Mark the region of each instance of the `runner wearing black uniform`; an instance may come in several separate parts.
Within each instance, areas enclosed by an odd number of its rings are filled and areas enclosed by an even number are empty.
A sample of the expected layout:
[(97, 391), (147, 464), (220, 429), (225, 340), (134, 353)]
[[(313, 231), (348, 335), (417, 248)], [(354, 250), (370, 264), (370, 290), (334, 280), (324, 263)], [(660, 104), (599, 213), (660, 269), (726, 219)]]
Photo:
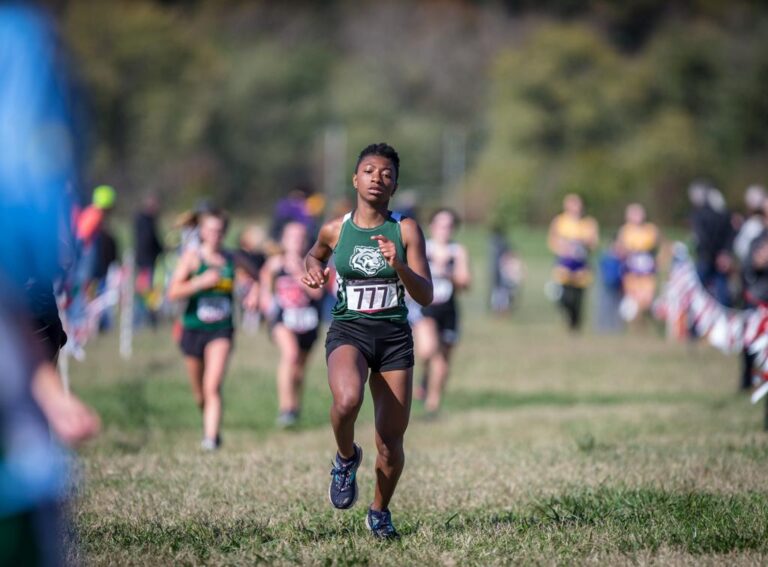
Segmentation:
[(404, 465), (403, 437), (409, 421), (412, 394), (413, 344), (410, 327), (407, 322), (406, 291), (422, 306), (432, 302), (432, 285), (422, 232), (416, 221), (389, 212), (389, 203), (397, 188), (399, 158), (395, 150), (386, 144), (374, 144), (362, 149), (352, 178), (357, 194), (356, 209), (343, 217), (325, 224), (306, 258), (306, 273), (302, 279), (310, 288), (320, 288), (327, 282), (330, 271), (326, 265), (333, 254), (339, 287), (332, 323), (326, 339), (326, 350), (330, 388), (333, 396), (331, 419), (338, 450), (331, 473), (329, 497), (335, 508), (344, 509), (352, 507), (358, 496), (356, 473), (362, 459), (362, 450), (354, 441), (354, 425), (363, 400), (364, 385), (370, 373), (370, 388), (374, 403), (377, 455), (374, 499), (366, 516), (366, 526), (376, 538), (387, 539), (397, 537), (388, 507)]
[(459, 315), (456, 297), (457, 292), (468, 288), (471, 280), (467, 251), (462, 245), (452, 240), (459, 221), (457, 214), (450, 209), (443, 208), (434, 213), (430, 222), (430, 238), (426, 243), (426, 253), (433, 280), (434, 298), (431, 304), (421, 309), (421, 317), (416, 317), (414, 324), (415, 342), (418, 357), (425, 363), (425, 382), (417, 393), (417, 397), (425, 400), (425, 408), (431, 415), (438, 411), (445, 386), (448, 377), (451, 353), (459, 338)]
[(303, 255), (306, 250), (307, 232), (305, 225), (297, 222), (288, 222), (282, 229), (281, 242), (282, 252), (268, 259), (261, 273), (261, 308), (270, 323), (271, 336), (280, 349), (281, 356), (277, 372), (277, 382), (279, 413), (277, 424), (282, 427), (291, 427), (297, 422), (300, 411), (304, 373), (309, 353), (318, 336), (323, 289), (309, 289), (301, 283), (301, 277), (304, 273)]

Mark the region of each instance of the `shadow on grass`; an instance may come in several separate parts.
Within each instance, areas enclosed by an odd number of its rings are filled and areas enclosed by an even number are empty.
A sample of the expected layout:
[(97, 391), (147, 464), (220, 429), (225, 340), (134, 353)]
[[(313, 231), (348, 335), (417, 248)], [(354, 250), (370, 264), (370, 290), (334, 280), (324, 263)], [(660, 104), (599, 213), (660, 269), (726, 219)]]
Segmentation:
[[(247, 556), (255, 562), (262, 562), (277, 559), (281, 547), (286, 544), (295, 550), (304, 546), (311, 546), (326, 542), (337, 542), (341, 548), (354, 539), (371, 537), (365, 526), (363, 514), (357, 513), (338, 518), (323, 514), (307, 522), (303, 520), (280, 525), (247, 517), (219, 519), (207, 517), (197, 517), (176, 521), (169, 521), (154, 519), (114, 519), (81, 515), (73, 539), (86, 554), (108, 555), (119, 550), (135, 552), (139, 556), (151, 557), (154, 561), (167, 560), (190, 553), (203, 561), (214, 555), (235, 553)], [(403, 538), (414, 535), (418, 529), (418, 524), (404, 523), (400, 531)]]

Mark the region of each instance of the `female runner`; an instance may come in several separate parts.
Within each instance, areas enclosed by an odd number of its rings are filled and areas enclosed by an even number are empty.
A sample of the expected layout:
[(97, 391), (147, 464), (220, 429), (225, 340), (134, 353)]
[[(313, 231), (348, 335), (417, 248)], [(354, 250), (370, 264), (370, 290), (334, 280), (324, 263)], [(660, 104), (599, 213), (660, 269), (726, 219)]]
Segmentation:
[(386, 539), (398, 537), (388, 507), (404, 465), (403, 437), (408, 424), (412, 397), (413, 343), (405, 302), (406, 290), (421, 306), (431, 303), (433, 293), (423, 234), (415, 221), (389, 211), (389, 203), (398, 186), (399, 158), (395, 150), (386, 143), (368, 145), (359, 155), (352, 180), (357, 193), (356, 208), (345, 216), (325, 224), (306, 258), (306, 273), (302, 280), (311, 288), (321, 288), (326, 282), (330, 273), (326, 264), (333, 254), (339, 288), (331, 325), (326, 340), (329, 383), (333, 397), (331, 420), (337, 445), (337, 453), (332, 470), (329, 497), (333, 506), (339, 509), (351, 508), (358, 496), (356, 472), (362, 460), (362, 449), (354, 441), (354, 425), (363, 400), (364, 384), (369, 377), (374, 406), (377, 455), (374, 499), (366, 516), (366, 525), (375, 538)]
[(433, 279), (434, 293), (433, 303), (421, 310), (421, 317), (416, 319), (414, 330), (417, 355), (425, 364), (425, 383), (418, 389), (417, 398), (425, 400), (425, 408), (429, 414), (435, 414), (439, 409), (450, 367), (450, 356), (459, 336), (459, 317), (456, 292), (469, 288), (471, 278), (467, 251), (462, 245), (453, 241), (454, 233), (459, 223), (458, 215), (451, 209), (443, 208), (436, 211), (432, 216), (429, 227), (430, 238), (426, 243), (426, 254)]
[(589, 264), (589, 255), (598, 246), (599, 236), (598, 223), (591, 217), (584, 216), (584, 207), (581, 197), (575, 194), (565, 195), (563, 205), (564, 211), (552, 220), (548, 234), (548, 246), (557, 258), (553, 274), (555, 282), (561, 286), (560, 304), (566, 316), (569, 329), (574, 332), (581, 329), (584, 292), (593, 279)]
[(304, 224), (290, 221), (282, 229), (281, 252), (268, 260), (261, 273), (262, 309), (270, 323), (271, 334), (281, 353), (277, 374), (277, 382), (279, 413), (277, 422), (280, 427), (291, 427), (298, 422), (305, 368), (309, 354), (318, 336), (321, 302), (324, 293), (324, 289), (308, 289), (300, 282), (304, 272), (303, 263), (307, 240), (307, 230)]
[(659, 229), (652, 223), (647, 221), (645, 209), (641, 204), (633, 203), (626, 207), (625, 217), (626, 221), (619, 231), (617, 239), (617, 245), (623, 256), (623, 265), (622, 286), (624, 293), (624, 299), (620, 311), (624, 319), (629, 322), (637, 320), (643, 322), (652, 305), (656, 287), (656, 253), (659, 243)]
[[(202, 213), (199, 222), (200, 247), (187, 249), (181, 257), (169, 284), (168, 297), (172, 300), (188, 300), (182, 319), (182, 333), (180, 343), (196, 403), (202, 411), (204, 435), (201, 445), (202, 449), (209, 451), (217, 449), (221, 443), (219, 433), (222, 411), (220, 390), (232, 346), (234, 330), (233, 321), (233, 284), (236, 265), (243, 268), (257, 279), (259, 273), (243, 257), (223, 249), (222, 244), (228, 222), (226, 215), (218, 210)], [(243, 299), (243, 307), (251, 311), (258, 306), (257, 286)]]

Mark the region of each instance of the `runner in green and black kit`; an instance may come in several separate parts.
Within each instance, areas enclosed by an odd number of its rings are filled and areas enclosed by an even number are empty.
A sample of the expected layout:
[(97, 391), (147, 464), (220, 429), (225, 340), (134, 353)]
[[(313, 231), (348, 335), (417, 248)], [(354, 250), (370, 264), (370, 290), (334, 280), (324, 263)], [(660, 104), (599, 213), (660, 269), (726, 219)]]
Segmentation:
[(356, 210), (323, 226), (317, 240), (306, 258), (307, 273), (302, 279), (309, 287), (317, 288), (325, 284), (331, 271), (325, 266), (333, 254), (339, 292), (326, 342), (329, 382), (333, 397), (331, 419), (338, 450), (332, 471), (328, 497), (337, 509), (351, 508), (357, 497), (356, 471), (362, 461), (362, 450), (354, 441), (354, 425), (363, 400), (364, 386), (370, 370), (370, 388), (374, 403), (377, 451), (375, 495), (366, 517), (366, 524), (374, 536), (385, 539), (397, 537), (388, 507), (404, 465), (403, 437), (408, 424), (412, 394), (413, 344), (405, 303), (405, 291), (420, 305), (428, 305), (432, 300), (432, 282), (426, 257), (423, 233), (415, 221), (389, 212), (389, 202), (397, 188), (399, 158), (394, 149), (385, 144), (374, 144), (362, 149), (352, 178), (357, 194)]
[[(232, 346), (232, 340), (234, 332), (233, 315), (234, 306), (233, 295), (235, 268), (236, 264), (246, 270), (254, 278), (258, 277), (257, 270), (241, 256), (222, 249), (222, 242), (227, 226), (227, 217), (222, 213), (213, 211), (203, 214), (199, 222), (201, 244), (199, 248), (191, 248), (183, 254), (170, 281), (168, 296), (171, 300), (187, 299), (187, 305), (182, 318), (183, 329), (180, 346), (183, 353), (195, 399), (203, 414), (204, 437), (201, 445), (204, 450), (215, 450), (220, 444), (219, 430), (222, 410), (220, 390)], [(254, 286), (242, 302), (245, 309), (256, 309), (258, 305), (258, 287)]]

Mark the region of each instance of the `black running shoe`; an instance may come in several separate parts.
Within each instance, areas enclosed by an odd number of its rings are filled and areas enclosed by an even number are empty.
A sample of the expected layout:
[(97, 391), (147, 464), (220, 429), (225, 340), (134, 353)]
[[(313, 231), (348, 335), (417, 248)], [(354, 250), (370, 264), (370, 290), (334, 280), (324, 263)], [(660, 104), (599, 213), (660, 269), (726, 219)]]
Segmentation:
[(351, 461), (345, 461), (337, 454), (330, 474), (332, 478), (329, 487), (329, 499), (333, 506), (338, 509), (350, 509), (355, 503), (358, 496), (358, 492), (356, 478), (356, 472), (362, 461), (362, 448), (354, 444), (355, 456)]
[(390, 510), (386, 509), (381, 511), (375, 511), (369, 508), (366, 518), (366, 526), (374, 537), (381, 540), (388, 540), (397, 539), (400, 537), (392, 523)]

